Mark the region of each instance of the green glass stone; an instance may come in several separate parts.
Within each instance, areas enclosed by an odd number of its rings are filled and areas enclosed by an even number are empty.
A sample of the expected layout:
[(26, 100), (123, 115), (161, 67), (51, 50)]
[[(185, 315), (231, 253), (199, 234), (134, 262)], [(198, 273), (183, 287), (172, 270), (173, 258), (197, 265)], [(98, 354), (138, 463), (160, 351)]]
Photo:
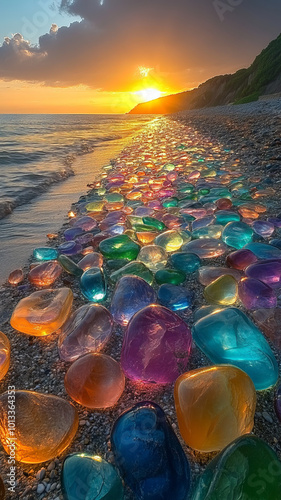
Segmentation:
[(100, 252), (108, 259), (122, 259), (135, 260), (140, 250), (140, 246), (129, 238), (127, 235), (121, 235), (109, 238), (108, 238), (99, 243), (99, 248)]
[(84, 271), (71, 259), (65, 255), (61, 254), (57, 259), (58, 261), (62, 267), (68, 274), (79, 277), (83, 274)]
[(164, 164), (163, 170), (166, 171), (170, 172), (174, 170), (175, 169), (175, 165), (170, 163), (165, 165)]
[(162, 204), (164, 208), (166, 208), (177, 207), (178, 205), (178, 200), (179, 202), (178, 198), (170, 198), (168, 199), (164, 200)]
[(185, 273), (181, 271), (178, 271), (170, 269), (161, 269), (163, 270), (158, 270), (155, 275), (155, 277), (156, 281), (159, 285), (168, 283), (171, 284), (177, 285), (182, 283), (185, 281), (186, 277)]
[(123, 267), (129, 263), (129, 260), (127, 259), (118, 259), (116, 260), (108, 260), (106, 264), (109, 271), (109, 272), (113, 272), (118, 270)]
[(133, 276), (137, 276), (141, 278), (151, 285), (153, 281), (153, 273), (141, 262), (134, 261), (129, 263), (123, 267), (117, 270), (110, 275), (110, 278), (113, 283), (116, 283), (121, 277), (130, 275)]
[(144, 224), (135, 224), (134, 223), (133, 228), (136, 232), (154, 232), (156, 233), (155, 236), (159, 233), (155, 230), (155, 226), (154, 229), (152, 226)]
[(123, 500), (124, 496), (122, 482), (114, 466), (104, 460), (98, 456), (91, 455), (87, 453), (75, 453), (66, 457), (63, 466), (61, 477), (63, 495), (65, 500)]
[(144, 217), (143, 219), (143, 223), (149, 227), (151, 231), (151, 228), (154, 228), (160, 231), (161, 231), (167, 228), (166, 227), (165, 224), (161, 221), (155, 218), (151, 217)]
[(120, 193), (109, 193), (105, 195), (104, 199), (109, 203), (114, 203), (123, 202), (124, 198), (123, 197)]
[(226, 447), (223, 451), (208, 464), (197, 485), (191, 500), (279, 500), (281, 489), (281, 464), (275, 452), (262, 440), (252, 435), (247, 435), (239, 438)]
[(209, 194), (210, 190), (211, 189), (203, 188), (205, 189), (201, 189), (198, 191), (198, 195), (200, 196), (204, 196), (208, 194)]

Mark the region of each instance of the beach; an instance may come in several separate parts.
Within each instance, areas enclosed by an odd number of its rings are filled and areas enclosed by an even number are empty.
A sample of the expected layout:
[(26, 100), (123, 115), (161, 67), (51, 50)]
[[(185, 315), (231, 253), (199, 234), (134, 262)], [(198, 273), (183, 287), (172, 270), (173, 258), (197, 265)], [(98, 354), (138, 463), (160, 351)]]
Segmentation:
[[(170, 163), (180, 166), (181, 177), (200, 170), (229, 171), (231, 180), (235, 172), (244, 177), (242, 182), (252, 196), (257, 193), (256, 189), (261, 184), (263, 195), (252, 199), (252, 204), (259, 203), (266, 207), (266, 211), (260, 215), (262, 219), (278, 217), (281, 212), (280, 198), (281, 190), (280, 166), (281, 160), (281, 100), (271, 102), (252, 103), (247, 105), (192, 111), (159, 118), (145, 125), (112, 161), (113, 173), (118, 174), (120, 169), (129, 164), (130, 172)], [(64, 457), (70, 453), (87, 452), (99, 456), (114, 464), (110, 440), (111, 429), (117, 418), (127, 409), (140, 401), (153, 401), (161, 406), (169, 420), (190, 462), (193, 486), (215, 453), (200, 453), (193, 450), (184, 443), (179, 431), (175, 409), (172, 385), (146, 385), (126, 379), (125, 391), (115, 406), (106, 410), (91, 411), (74, 402), (79, 414), (79, 428), (75, 439), (63, 454), (51, 462), (33, 465), (16, 463), (16, 495), (7, 493), (7, 499), (18, 498), (22, 500), (62, 500), (60, 474)], [(58, 334), (54, 333), (45, 337), (36, 337), (17, 332), (11, 328), (9, 322), (13, 309), (20, 300), (35, 291), (35, 287), (29, 284), (27, 276), (32, 258), (24, 266), (25, 279), (19, 288), (6, 283), (0, 288), (1, 306), (1, 331), (7, 335), (11, 344), (11, 363), (9, 371), (1, 383), (1, 393), (7, 390), (8, 386), (14, 386), (18, 390), (26, 390), (55, 395), (71, 401), (65, 390), (63, 377), (71, 364), (60, 361), (57, 348)], [(274, 410), (275, 387), (257, 393), (257, 406), (253, 433), (268, 443), (281, 459), (280, 424)], [(188, 275), (182, 286), (192, 291), (195, 297), (190, 308), (176, 313), (191, 327), (194, 323), (194, 311), (207, 304), (203, 294), (204, 288), (198, 280), (197, 272)], [(56, 289), (65, 286), (71, 288), (74, 296), (74, 310), (87, 303), (80, 290), (79, 279), (64, 272), (54, 285)], [(124, 327), (115, 323), (112, 337), (102, 352), (120, 361)], [(188, 366), (189, 370), (211, 365), (210, 361), (194, 343)], [(64, 241), (63, 232), (72, 225), (66, 216), (56, 239), (45, 242), (43, 246), (57, 247)], [(109, 280), (110, 270), (105, 259), (104, 270), (108, 280), (108, 296), (102, 304), (109, 309), (115, 285)], [(5, 482), (9, 469), (5, 451), (0, 449), (0, 471)], [(225, 266), (225, 256), (234, 250), (229, 248), (226, 255), (220, 257), (204, 259), (203, 265)], [(101, 169), (89, 178), (89, 183), (96, 182), (101, 178), (106, 179), (106, 171)], [(280, 375), (281, 353), (271, 341), (267, 339), (278, 363)], [(74, 199), (72, 204), (65, 207), (65, 217), (69, 209), (79, 211), (78, 199)], [(237, 300), (237, 306), (251, 318), (251, 313)], [(129, 489), (125, 487), (125, 499), (130, 500), (134, 498)], [(276, 227), (273, 238), (281, 238), (281, 229)], [(158, 292), (159, 286), (154, 281), (153, 288)], [(46, 234), (41, 233), (39, 238), (42, 242)], [(171, 215), (178, 215), (177, 210), (171, 211)], [(281, 298), (276, 294), (279, 307)], [(170, 259), (166, 267), (171, 268)], [(109, 165), (110, 157), (104, 165)], [(157, 217), (156, 209), (153, 216)]]

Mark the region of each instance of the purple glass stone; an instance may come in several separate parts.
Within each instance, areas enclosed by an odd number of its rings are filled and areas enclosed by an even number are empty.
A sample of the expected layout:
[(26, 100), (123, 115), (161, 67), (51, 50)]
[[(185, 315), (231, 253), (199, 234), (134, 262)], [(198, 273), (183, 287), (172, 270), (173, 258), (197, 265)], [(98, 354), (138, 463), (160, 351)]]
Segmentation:
[(132, 316), (141, 309), (156, 302), (156, 293), (152, 287), (147, 282), (141, 278), (136, 276), (124, 276), (119, 280), (115, 289), (111, 304), (111, 311), (114, 321), (122, 325), (127, 325)]
[(255, 232), (259, 235), (265, 238), (271, 236), (275, 229), (275, 225), (272, 223), (268, 221), (265, 221), (257, 220), (253, 222), (252, 226)]
[(64, 237), (66, 241), (70, 241), (77, 237), (79, 235), (83, 234), (83, 229), (82, 229), (78, 227), (74, 227), (67, 229), (64, 233)]
[(186, 371), (191, 350), (192, 340), (191, 332), (189, 328), (183, 320), (173, 312), (162, 306), (153, 304), (147, 307), (135, 314), (129, 323), (126, 332), (123, 343), (121, 359), (121, 363), (124, 371), (127, 377), (135, 381), (141, 381), (147, 383), (167, 384), (172, 383), (176, 380), (178, 376)]
[(278, 418), (281, 423), (281, 384), (276, 391), (275, 404), (275, 410)]
[(226, 262), (229, 266), (239, 270), (244, 270), (245, 268), (258, 261), (258, 259), (252, 251), (245, 249), (241, 249), (231, 253), (227, 256)]
[(275, 260), (270, 260), (259, 262), (248, 267), (245, 271), (246, 276), (259, 280), (273, 288), (281, 287), (281, 260), (277, 260), (273, 259)]
[(256, 279), (250, 278), (244, 278), (239, 282), (238, 289), (239, 297), (243, 304), (247, 309), (254, 309), (263, 308), (268, 309), (273, 308), (277, 306), (277, 299), (271, 287), (264, 283)]
[(96, 227), (97, 225), (97, 224), (96, 220), (89, 216), (84, 216), (80, 218), (76, 220), (75, 219), (74, 225), (75, 227), (83, 229), (85, 231), (90, 231)]
[(121, 224), (125, 222), (126, 218), (125, 214), (121, 212), (117, 211), (113, 211), (115, 212), (110, 212), (101, 223), (100, 226), (101, 231), (105, 231), (106, 230), (112, 226), (117, 224)]
[(280, 228), (281, 226), (281, 219), (279, 218), (269, 218), (268, 221), (269, 222), (273, 224), (275, 225), (273, 226)]
[(59, 253), (67, 255), (75, 255), (81, 252), (82, 251), (82, 247), (81, 244), (75, 241), (69, 241), (60, 245), (58, 248)]

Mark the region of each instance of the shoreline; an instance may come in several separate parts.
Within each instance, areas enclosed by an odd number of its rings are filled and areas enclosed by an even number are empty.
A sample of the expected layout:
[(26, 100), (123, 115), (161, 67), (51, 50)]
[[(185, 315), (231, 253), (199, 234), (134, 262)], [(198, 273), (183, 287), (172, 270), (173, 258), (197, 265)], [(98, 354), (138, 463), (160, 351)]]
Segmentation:
[[(126, 389), (116, 406), (107, 410), (91, 411), (73, 402), (78, 411), (80, 422), (78, 433), (70, 447), (57, 459), (50, 463), (35, 465), (17, 464), (16, 476), (17, 482), (16, 492), (20, 500), (62, 500), (59, 473), (64, 457), (72, 452), (85, 451), (99, 455), (112, 462), (113, 456), (110, 447), (110, 431), (115, 420), (126, 409), (140, 401), (149, 400), (159, 403), (168, 417), (188, 457), (192, 470), (193, 484), (216, 453), (208, 454), (197, 453), (186, 446), (179, 434), (171, 387), (143, 387), (126, 380)], [(161, 118), (156, 125), (147, 124), (118, 156), (120, 162), (126, 158), (136, 161), (132, 155), (144, 153), (146, 141), (160, 138), (158, 154), (161, 154), (161, 144), (167, 148), (167, 156), (171, 147), (166, 137), (176, 140), (185, 134), (190, 136), (194, 133), (193, 139), (199, 149), (203, 150), (205, 144), (213, 143), (207, 152), (231, 165), (236, 159), (240, 159), (240, 169), (247, 169), (249, 175), (265, 175), (268, 159), (266, 143), (270, 138), (258, 130), (254, 137), (252, 130), (254, 126), (258, 129), (271, 127), (270, 132), (276, 127), (274, 117), (267, 118), (260, 124), (260, 116), (246, 117), (243, 123), (240, 116), (234, 118), (224, 115), (216, 117), (210, 111), (209, 118), (203, 113), (197, 117), (189, 113), (182, 117), (177, 116)], [(13, 331), (9, 324), (9, 318), (12, 310), (19, 300), (33, 292), (34, 287), (27, 291), (21, 291), (6, 284), (0, 288), (0, 296), (2, 300), (1, 315), (1, 330), (10, 338), (12, 350), (11, 367), (1, 383), (1, 392), (5, 391), (9, 385), (15, 385), (16, 389), (32, 390), (58, 395), (70, 401), (63, 384), (64, 375), (70, 364), (59, 360), (57, 349), (57, 333), (44, 338), (32, 337)], [(277, 438), (280, 433), (280, 424), (275, 415), (272, 401), (274, 388), (258, 394), (258, 402), (255, 423), (254, 434), (264, 439), (276, 452), (281, 460), (281, 444)], [(55, 283), (54, 288), (68, 286), (73, 290), (75, 309), (86, 303), (81, 295), (78, 280), (64, 273)], [(103, 351), (119, 361), (122, 343), (123, 328), (115, 325), (113, 336)], [(204, 304), (203, 297), (203, 287), (193, 275), (187, 281), (188, 287), (194, 289), (195, 297), (193, 311)], [(198, 348), (194, 347), (189, 368), (193, 369), (211, 364)], [(1, 447), (0, 454), (0, 469), (2, 477), (6, 482), (8, 470), (7, 456)], [(278, 187), (274, 198), (269, 206), (269, 215), (277, 215), (280, 192)], [(62, 240), (62, 233), (69, 226), (67, 221), (59, 230), (59, 238), (49, 244), (56, 247)], [(193, 312), (178, 313), (191, 327), (193, 323)], [(110, 284), (108, 298), (103, 305), (108, 308), (114, 287)], [(278, 360), (280, 368), (281, 354), (270, 344)], [(223, 265), (225, 259), (215, 259), (215, 265)], [(125, 500), (133, 500), (130, 492), (126, 490)], [(204, 265), (213, 265), (214, 259), (204, 260)], [(42, 493), (37, 492), (40, 484), (45, 486)], [(278, 176), (278, 171), (272, 168), (272, 176)], [(281, 158), (281, 146), (275, 145), (278, 150)], [(25, 266), (25, 275), (32, 259)], [(51, 485), (49, 492), (43, 482)], [(15, 495), (7, 495), (7, 500), (13, 499)], [(211, 128), (215, 121), (218, 128)], [(275, 177), (271, 177), (275, 189)], [(230, 147), (234, 152), (227, 151)], [(105, 271), (109, 272), (106, 264)], [(262, 156), (261, 162), (258, 155)]]

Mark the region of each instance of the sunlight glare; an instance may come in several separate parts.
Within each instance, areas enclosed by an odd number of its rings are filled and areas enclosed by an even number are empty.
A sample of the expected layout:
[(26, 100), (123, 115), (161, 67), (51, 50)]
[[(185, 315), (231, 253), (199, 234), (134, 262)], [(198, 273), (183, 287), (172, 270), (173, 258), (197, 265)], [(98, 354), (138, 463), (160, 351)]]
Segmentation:
[(155, 88), (145, 88), (134, 93), (141, 98), (143, 102), (145, 102), (159, 98), (162, 94), (162, 92)]

